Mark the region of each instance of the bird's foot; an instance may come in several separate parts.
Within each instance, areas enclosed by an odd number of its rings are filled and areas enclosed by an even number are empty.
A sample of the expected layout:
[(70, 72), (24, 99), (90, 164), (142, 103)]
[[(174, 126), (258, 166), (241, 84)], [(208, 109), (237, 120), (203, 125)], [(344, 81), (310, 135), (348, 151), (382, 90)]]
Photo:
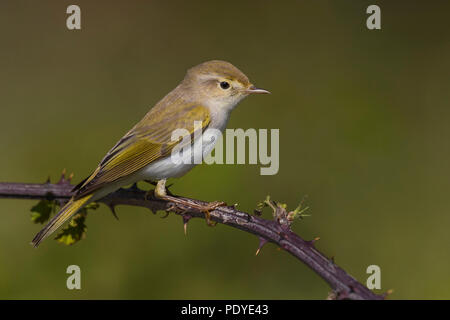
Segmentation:
[(167, 179), (163, 179), (158, 181), (154, 190), (149, 190), (148, 193), (154, 192), (153, 193), (153, 194), (156, 198), (174, 203), (175, 205), (179, 205), (190, 206), (189, 202), (182, 199), (176, 198), (178, 197), (173, 196), (165, 185)]
[(210, 211), (212, 211), (216, 209), (221, 206), (226, 206), (228, 205), (224, 202), (220, 201), (213, 201), (215, 202), (211, 202), (203, 206), (198, 206), (198, 209), (205, 213), (205, 219), (208, 226), (214, 226), (218, 223), (211, 220)]
[(173, 196), (169, 189), (173, 184), (171, 184), (167, 186), (165, 185), (166, 181), (165, 179), (161, 180), (157, 182), (150, 180), (143, 180), (146, 182), (156, 187), (155, 188), (155, 189), (148, 190), (145, 195), (145, 200), (148, 200), (149, 197), (153, 195), (157, 198), (161, 199), (165, 199), (168, 195)]
[(165, 199), (163, 198), (167, 197), (166, 186), (165, 188), (166, 179), (161, 179), (163, 180), (159, 180), (156, 185), (154, 190), (154, 194), (156, 198)]
[(211, 217), (210, 212), (221, 206), (226, 206), (227, 204), (221, 201), (216, 201), (208, 203), (204, 205), (194, 203), (188, 200), (178, 198), (167, 192), (168, 191), (165, 185), (166, 181), (167, 180), (163, 179), (158, 181), (154, 190), (153, 191), (155, 197), (160, 199), (169, 201), (177, 205), (184, 207), (193, 207), (198, 210), (204, 213), (206, 222), (208, 226), (214, 226), (218, 223), (211, 221)]
[[(158, 194), (162, 196), (161, 197), (168, 195), (173, 196), (173, 195), (169, 189), (173, 184), (171, 184), (167, 186), (165, 185), (166, 181), (164, 178), (164, 183), (160, 182), (163, 180), (160, 180), (157, 182), (150, 180), (143, 180), (146, 182), (156, 187), (154, 193), (156, 197), (159, 197)], [(154, 190), (149, 190), (148, 193), (150, 193)], [(161, 190), (164, 188), (166, 190)], [(159, 188), (158, 185), (158, 184), (160, 184)], [(158, 193), (157, 195), (156, 193), (157, 191)], [(158, 190), (158, 191), (156, 190), (157, 188)]]

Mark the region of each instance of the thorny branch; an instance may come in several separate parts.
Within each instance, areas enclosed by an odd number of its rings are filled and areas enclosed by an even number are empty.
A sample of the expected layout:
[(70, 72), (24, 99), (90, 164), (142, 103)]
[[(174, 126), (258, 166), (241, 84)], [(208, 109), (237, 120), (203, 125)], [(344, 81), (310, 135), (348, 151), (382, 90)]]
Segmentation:
[[(234, 206), (219, 207), (210, 212), (210, 220), (227, 225), (255, 235), (259, 238), (259, 246), (256, 253), (257, 255), (266, 242), (272, 242), (304, 263), (308, 266), (328, 283), (333, 290), (328, 298), (333, 299), (376, 300), (384, 299), (386, 295), (376, 295), (334, 263), (333, 259), (327, 258), (313, 246), (318, 238), (308, 241), (304, 240), (290, 229), (293, 212), (287, 212), (284, 206), (268, 199), (264, 202), (274, 210), (274, 220), (269, 220), (237, 210)], [(115, 215), (114, 208), (119, 205), (128, 205), (148, 208), (153, 212), (161, 210), (174, 213), (182, 217), (185, 229), (190, 219), (195, 218), (205, 218), (205, 213), (198, 210), (199, 205), (206, 205), (208, 202), (176, 196), (185, 201), (186, 205), (175, 204), (170, 202), (154, 198), (152, 195), (148, 196), (146, 191), (140, 189), (135, 185), (127, 189), (120, 189), (97, 202), (105, 203)], [(70, 177), (66, 180), (64, 172), (58, 183), (53, 184), (48, 181), (42, 184), (12, 183), (0, 183), (0, 198), (33, 199), (53, 199), (63, 203), (71, 197), (71, 190)]]

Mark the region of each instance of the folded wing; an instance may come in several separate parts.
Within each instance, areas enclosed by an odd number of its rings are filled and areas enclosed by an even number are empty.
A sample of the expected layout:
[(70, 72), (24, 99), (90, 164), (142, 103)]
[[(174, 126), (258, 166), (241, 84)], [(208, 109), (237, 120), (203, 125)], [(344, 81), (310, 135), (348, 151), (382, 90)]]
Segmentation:
[(74, 188), (76, 200), (94, 192), (100, 188), (124, 178), (134, 173), (155, 161), (170, 156), (171, 150), (184, 138), (182, 137), (176, 141), (172, 141), (172, 132), (177, 129), (184, 129), (192, 136), (195, 130), (201, 130), (194, 125), (196, 121), (200, 121), (202, 132), (206, 129), (210, 122), (210, 114), (208, 109), (204, 106), (179, 102), (179, 106), (172, 104), (170, 110), (152, 110), (111, 149), (103, 159), (95, 171), (86, 179)]

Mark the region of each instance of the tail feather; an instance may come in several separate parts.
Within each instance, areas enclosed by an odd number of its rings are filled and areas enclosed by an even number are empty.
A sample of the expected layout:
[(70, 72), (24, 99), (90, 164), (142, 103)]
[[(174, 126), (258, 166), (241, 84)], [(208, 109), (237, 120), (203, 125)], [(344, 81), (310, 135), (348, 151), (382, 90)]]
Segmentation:
[(72, 198), (50, 221), (34, 238), (31, 243), (35, 247), (39, 246), (40, 243), (57, 229), (67, 220), (77, 212), (84, 206), (85, 206), (92, 196), (92, 194), (76, 200)]

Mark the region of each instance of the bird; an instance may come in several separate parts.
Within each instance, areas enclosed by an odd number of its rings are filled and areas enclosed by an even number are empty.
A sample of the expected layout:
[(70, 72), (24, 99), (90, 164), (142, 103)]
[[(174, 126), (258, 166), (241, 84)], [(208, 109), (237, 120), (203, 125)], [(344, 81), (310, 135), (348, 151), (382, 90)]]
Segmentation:
[[(74, 187), (72, 197), (33, 239), (31, 243), (35, 248), (66, 221), (89, 203), (96, 201), (124, 186), (143, 181), (155, 181), (156, 186), (153, 192), (156, 198), (183, 202), (167, 194), (166, 183), (167, 179), (181, 177), (194, 167), (196, 163), (175, 162), (171, 156), (171, 152), (182, 144), (182, 139), (172, 140), (172, 132), (177, 129), (183, 129), (186, 135), (196, 136), (204, 142), (199, 150), (191, 145), (187, 145), (194, 155), (200, 152), (204, 157), (211, 152), (217, 139), (204, 140), (208, 132), (224, 132), (231, 112), (241, 100), (252, 94), (269, 94), (267, 90), (255, 87), (244, 73), (229, 62), (213, 59), (190, 68), (181, 82), (163, 98), (130, 130), (109, 150), (92, 174)], [(213, 202), (201, 209), (207, 212), (224, 203)]]

